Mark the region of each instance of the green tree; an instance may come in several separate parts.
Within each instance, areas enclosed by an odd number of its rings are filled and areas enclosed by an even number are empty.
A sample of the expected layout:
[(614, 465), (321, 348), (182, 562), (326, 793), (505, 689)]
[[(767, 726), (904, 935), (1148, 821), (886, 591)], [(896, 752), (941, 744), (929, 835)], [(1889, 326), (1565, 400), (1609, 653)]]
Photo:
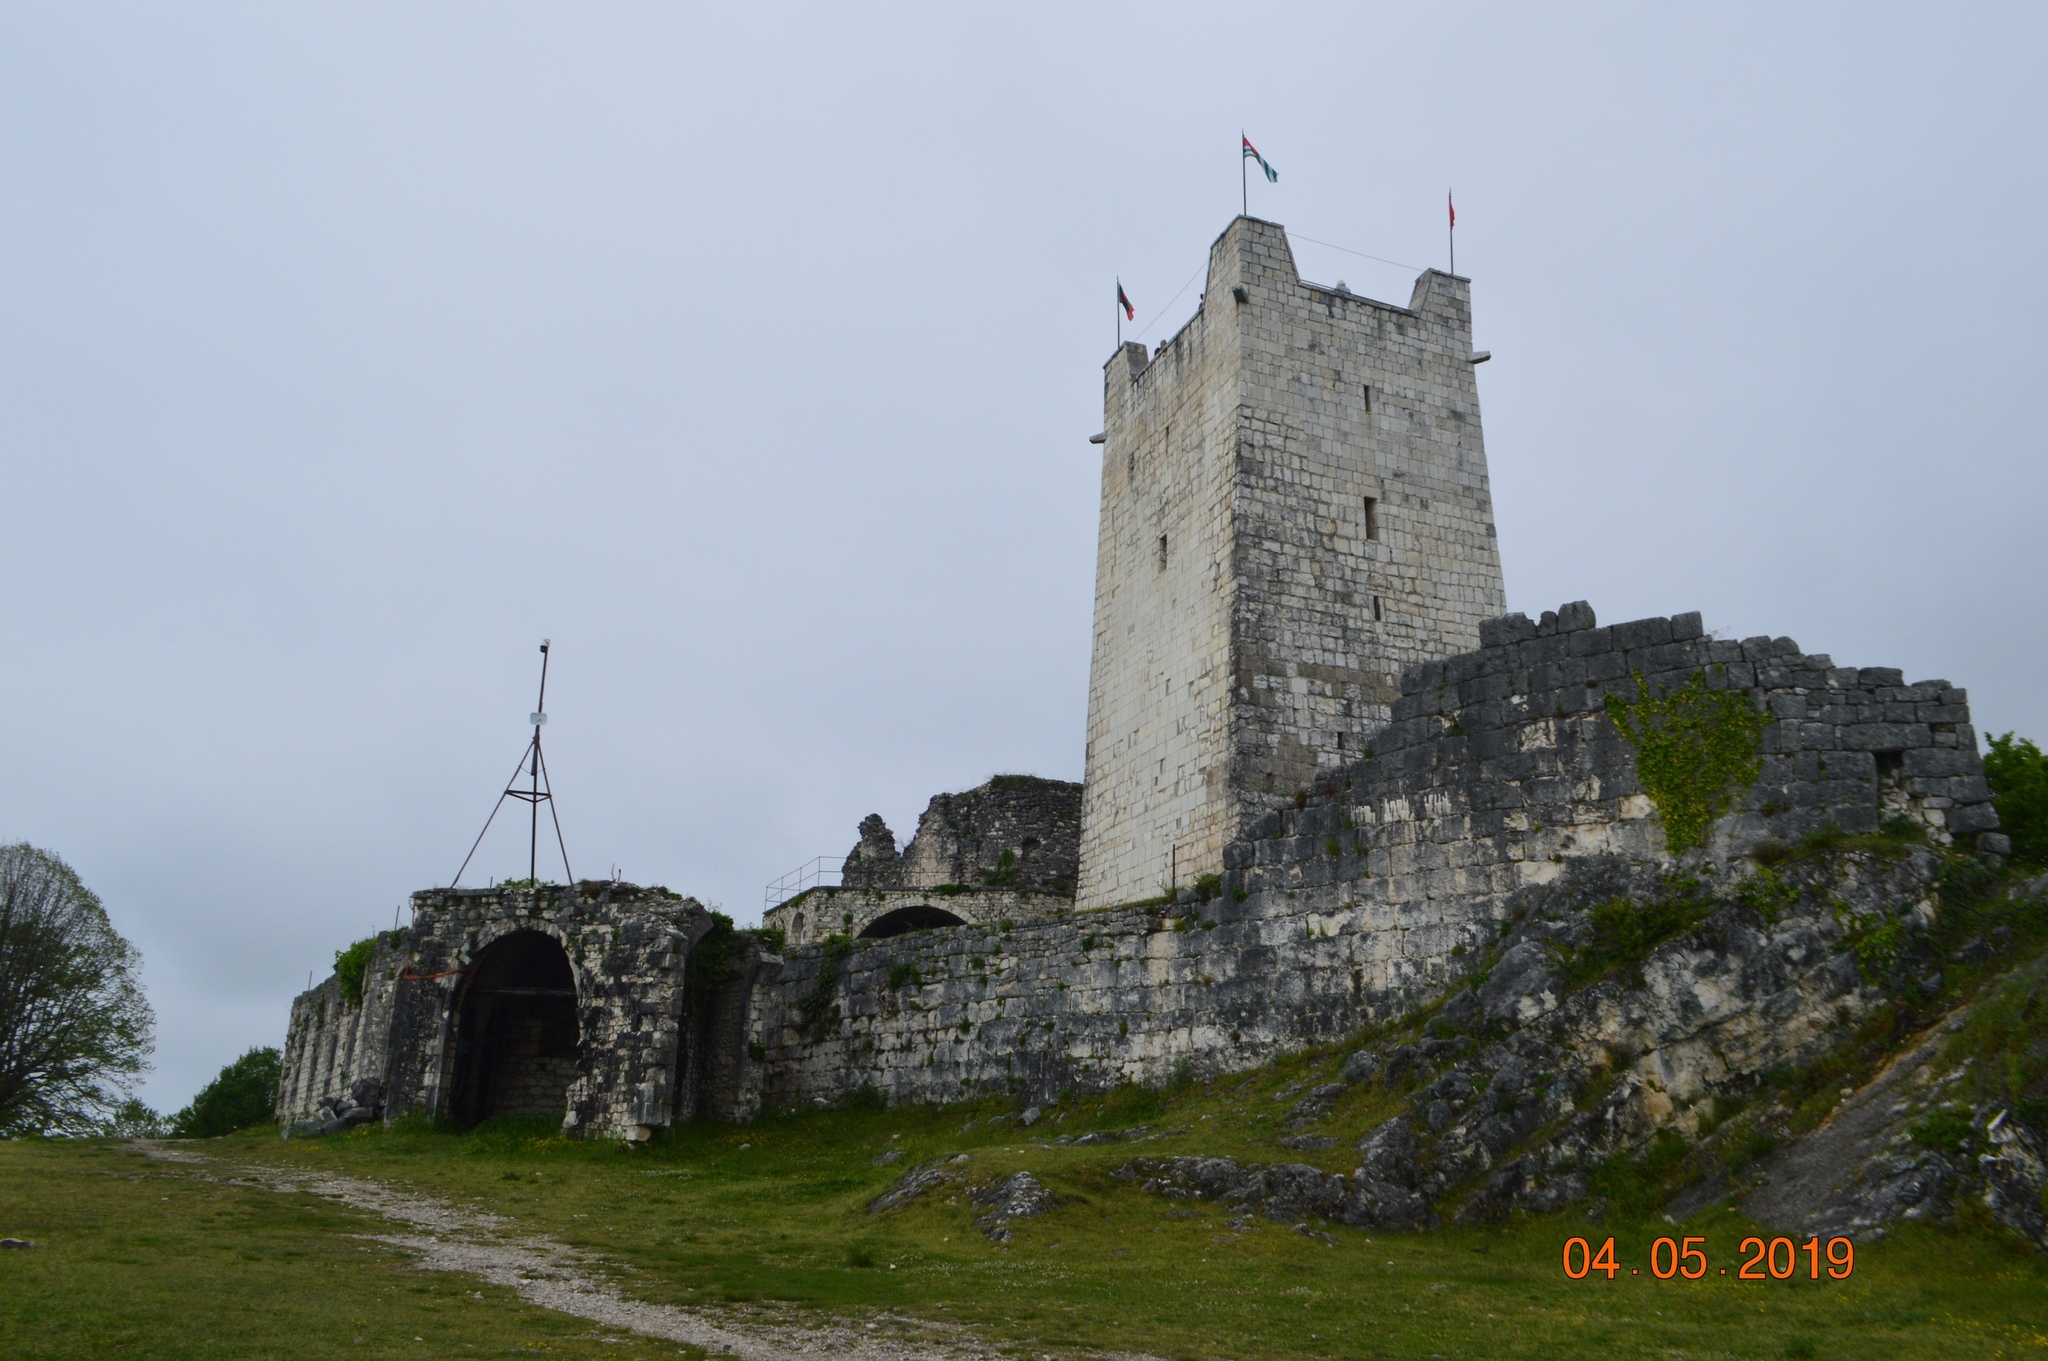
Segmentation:
[(125, 1108), (153, 1046), (153, 1015), (137, 982), (140, 954), (113, 928), (100, 901), (60, 857), (24, 843), (0, 846), (0, 1136), (96, 1133)]
[(169, 1124), (165, 1117), (137, 1098), (130, 1098), (112, 1112), (101, 1124), (98, 1132), (107, 1138), (162, 1138), (169, 1132)]
[(178, 1138), (210, 1138), (273, 1122), (281, 1073), (280, 1050), (269, 1047), (253, 1048), (227, 1066), (193, 1098), (192, 1103), (171, 1118), (171, 1133)]
[(2011, 839), (2014, 857), (2036, 866), (2048, 866), (2048, 757), (2033, 742), (2010, 733), (1989, 738), (1990, 751), (1982, 761), (2004, 832)]

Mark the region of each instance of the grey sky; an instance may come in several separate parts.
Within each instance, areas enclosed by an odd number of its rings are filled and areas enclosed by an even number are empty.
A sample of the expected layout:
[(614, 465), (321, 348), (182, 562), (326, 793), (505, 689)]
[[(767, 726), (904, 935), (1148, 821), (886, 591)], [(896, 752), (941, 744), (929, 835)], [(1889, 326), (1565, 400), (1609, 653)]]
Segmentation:
[[(1698, 608), (1726, 635), (1790, 634), (1811, 650), (1969, 685), (1982, 729), (2048, 735), (2043, 568), (2043, 11), (2035, 7), (1609, 9), (1252, 7), (785, 10), (407, 5), (0, 8), (0, 657), (0, 831), (66, 854), (141, 948), (162, 1034), (149, 1099), (173, 1107), (247, 1045), (281, 1041), (289, 996), (416, 889), (450, 876), (524, 742), (540, 636), (555, 639), (549, 754), (575, 869), (670, 884), (753, 920), (764, 881), (818, 852), (844, 853), (870, 810), (906, 835), (926, 798), (1008, 769), (1080, 777), (1091, 605), (1101, 381), (1120, 274), (1156, 341), (1193, 313), (1200, 283), (1167, 306), (1238, 206), (1241, 126), (1282, 173), (1250, 206), (1291, 228), (1306, 276), (1405, 302), (1413, 273), (1305, 243), (1302, 235), (1420, 266), (1444, 263), (1444, 189), (1457, 186), (1460, 272), (1473, 277), (1482, 402), (1510, 604), (1530, 612), (1585, 596), (1607, 621)], [(473, 877), (524, 872), (522, 838), (493, 833)]]

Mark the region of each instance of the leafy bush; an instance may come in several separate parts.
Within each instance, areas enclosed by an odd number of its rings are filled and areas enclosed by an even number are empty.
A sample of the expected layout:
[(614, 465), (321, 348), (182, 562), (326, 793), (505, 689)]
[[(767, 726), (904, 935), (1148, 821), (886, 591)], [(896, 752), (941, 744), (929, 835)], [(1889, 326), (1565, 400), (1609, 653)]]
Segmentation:
[(129, 1098), (113, 1111), (102, 1123), (98, 1132), (106, 1138), (164, 1138), (170, 1131), (169, 1120), (137, 1098)]
[(218, 1076), (196, 1095), (191, 1104), (171, 1118), (171, 1133), (178, 1138), (210, 1138), (273, 1122), (281, 1071), (281, 1055), (276, 1048), (254, 1048), (222, 1069)]
[(886, 1096), (872, 1084), (864, 1083), (841, 1097), (837, 1104), (841, 1110), (860, 1112), (878, 1112), (886, 1109), (888, 1105)]
[(2011, 839), (2014, 858), (2035, 866), (2048, 866), (2048, 758), (2032, 740), (2017, 738), (2013, 732), (1989, 738), (1990, 752), (1984, 757), (1984, 772), (1994, 794), (1994, 802), (2005, 834)]
[(1595, 906), (1590, 913), (1592, 940), (1576, 950), (1566, 959), (1567, 986), (1575, 988), (1603, 977), (1627, 965), (1640, 964), (1659, 944), (1700, 924), (1717, 906), (1709, 899), (1700, 896), (1690, 880), (1678, 880), (1667, 895), (1638, 904), (1621, 898)]

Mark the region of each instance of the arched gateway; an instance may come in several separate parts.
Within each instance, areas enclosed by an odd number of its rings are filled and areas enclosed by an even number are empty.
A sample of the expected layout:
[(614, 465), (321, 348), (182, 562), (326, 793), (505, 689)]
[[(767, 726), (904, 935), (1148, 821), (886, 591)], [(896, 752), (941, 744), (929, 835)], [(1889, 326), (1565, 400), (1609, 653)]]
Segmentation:
[(577, 1074), (580, 1051), (575, 980), (566, 952), (552, 936), (539, 930), (519, 930), (497, 940), (480, 953), (462, 991), (455, 1034), (455, 1081), (450, 1113), (461, 1123), (474, 1123), (498, 1116), (563, 1118), (569, 1086)]

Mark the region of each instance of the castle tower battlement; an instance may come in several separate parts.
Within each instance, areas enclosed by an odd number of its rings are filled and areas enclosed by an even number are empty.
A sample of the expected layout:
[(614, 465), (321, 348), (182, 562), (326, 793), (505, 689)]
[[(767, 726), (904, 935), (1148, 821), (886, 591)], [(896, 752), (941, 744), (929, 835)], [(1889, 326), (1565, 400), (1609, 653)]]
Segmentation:
[(1403, 667), (1477, 647), (1479, 623), (1506, 610), (1473, 369), (1469, 280), (1431, 270), (1420, 276), (1406, 308), (1301, 280), (1282, 226), (1241, 216), (1212, 244), (1204, 298), (1194, 317), (1154, 354), (1127, 343), (1105, 365), (1102, 486), (1078, 905), (1085, 908), (1141, 899), (1222, 870), (1222, 848), (1263, 811), (1290, 802), (1322, 769), (1356, 759), (1389, 715)]

